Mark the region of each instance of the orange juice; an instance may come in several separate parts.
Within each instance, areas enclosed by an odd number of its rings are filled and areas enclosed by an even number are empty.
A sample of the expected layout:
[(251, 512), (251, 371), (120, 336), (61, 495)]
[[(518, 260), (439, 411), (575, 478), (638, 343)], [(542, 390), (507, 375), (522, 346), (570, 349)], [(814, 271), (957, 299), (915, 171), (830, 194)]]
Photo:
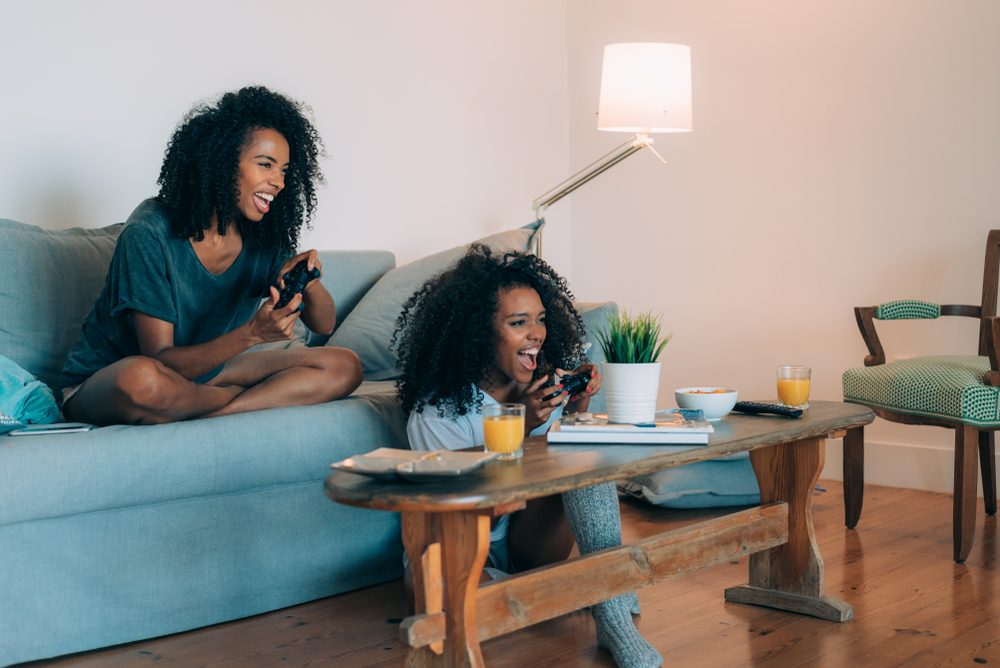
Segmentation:
[(777, 378), (777, 391), (779, 402), (787, 406), (802, 406), (807, 404), (810, 391), (810, 378)]
[(518, 452), (523, 442), (525, 424), (523, 415), (488, 415), (483, 418), (484, 437), (486, 449), (495, 452), (507, 454)]

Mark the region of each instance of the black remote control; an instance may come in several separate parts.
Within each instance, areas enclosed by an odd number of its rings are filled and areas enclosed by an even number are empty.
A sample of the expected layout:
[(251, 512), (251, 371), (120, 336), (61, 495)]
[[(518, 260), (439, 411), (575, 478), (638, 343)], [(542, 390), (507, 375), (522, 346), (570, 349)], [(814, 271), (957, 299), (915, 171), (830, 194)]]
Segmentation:
[(792, 418), (799, 418), (802, 414), (804, 410), (791, 408), (777, 404), (748, 401), (738, 401), (731, 410), (751, 414), (772, 414)]
[(310, 281), (320, 277), (321, 271), (317, 268), (307, 269), (308, 264), (308, 260), (301, 260), (294, 268), (285, 274), (283, 278), (285, 286), (280, 292), (279, 298), (274, 307), (275, 309), (282, 308), (286, 305), (293, 299), (295, 295), (301, 293)]
[[(562, 392), (567, 392), (570, 397), (580, 392), (586, 388), (591, 380), (591, 373), (584, 371), (578, 374), (567, 374), (561, 377), (560, 382), (563, 386), (561, 390), (554, 392), (543, 398), (543, 401), (547, 401), (557, 396)], [(547, 382), (541, 387), (550, 387), (555, 385), (555, 373)]]

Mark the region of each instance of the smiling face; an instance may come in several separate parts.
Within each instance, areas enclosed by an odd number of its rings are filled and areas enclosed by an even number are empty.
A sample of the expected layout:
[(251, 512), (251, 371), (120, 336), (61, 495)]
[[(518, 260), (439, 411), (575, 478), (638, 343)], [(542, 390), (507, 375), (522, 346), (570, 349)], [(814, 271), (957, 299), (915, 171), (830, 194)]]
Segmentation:
[(269, 128), (260, 128), (253, 132), (249, 141), (242, 151), (239, 163), (239, 191), (237, 208), (248, 220), (259, 222), (269, 211), (272, 203), (284, 187), (284, 177), (289, 165), (290, 153), (289, 144), (281, 133)]
[(530, 383), (537, 365), (537, 358), (546, 337), (545, 311), (538, 293), (532, 288), (523, 286), (499, 290), (498, 295), (498, 306), (494, 316), (493, 323), (497, 338), (494, 354), (495, 363), (491, 380), (494, 386), (508, 385), (513, 382), (523, 386)]

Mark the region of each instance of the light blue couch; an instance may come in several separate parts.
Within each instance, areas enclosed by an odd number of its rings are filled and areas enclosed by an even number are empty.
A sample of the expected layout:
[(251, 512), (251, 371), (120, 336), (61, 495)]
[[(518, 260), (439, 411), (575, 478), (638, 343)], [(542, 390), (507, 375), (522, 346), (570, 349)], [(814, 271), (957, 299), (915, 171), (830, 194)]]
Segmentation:
[[(402, 552), (397, 515), (337, 505), (326, 498), (321, 487), (331, 462), (382, 446), (407, 448), (403, 420), (391, 380), (393, 361), (386, 345), (402, 300), (430, 275), (463, 253), (459, 247), (394, 270), (394, 255), (383, 251), (323, 252), (324, 282), (337, 301), (340, 326), (330, 343), (349, 346), (360, 353), (368, 379), (354, 395), (336, 402), (155, 426), (113, 426), (84, 433), (22, 437), (0, 436), (0, 666), (164, 635), (273, 610), (400, 577)], [(0, 352), (51, 386), (56, 387), (60, 368), (101, 285), (120, 226), (91, 230), (50, 231), (0, 219), (0, 263), (7, 278), (0, 285)], [(530, 247), (533, 226), (488, 238), (497, 246)], [(586, 306), (584, 316), (589, 328), (605, 321), (610, 304)]]

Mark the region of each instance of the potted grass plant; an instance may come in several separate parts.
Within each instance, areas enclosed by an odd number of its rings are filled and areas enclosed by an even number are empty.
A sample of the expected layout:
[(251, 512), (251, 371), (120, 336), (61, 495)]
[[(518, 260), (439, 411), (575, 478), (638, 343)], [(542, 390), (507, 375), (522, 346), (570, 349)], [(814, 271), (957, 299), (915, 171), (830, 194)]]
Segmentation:
[(660, 372), (659, 356), (671, 338), (670, 334), (662, 335), (660, 319), (648, 311), (633, 317), (624, 309), (608, 317), (606, 329), (597, 333), (598, 340), (607, 361), (602, 365), (603, 382), (609, 421), (621, 423), (635, 423), (650, 422), (654, 420), (659, 386)]

